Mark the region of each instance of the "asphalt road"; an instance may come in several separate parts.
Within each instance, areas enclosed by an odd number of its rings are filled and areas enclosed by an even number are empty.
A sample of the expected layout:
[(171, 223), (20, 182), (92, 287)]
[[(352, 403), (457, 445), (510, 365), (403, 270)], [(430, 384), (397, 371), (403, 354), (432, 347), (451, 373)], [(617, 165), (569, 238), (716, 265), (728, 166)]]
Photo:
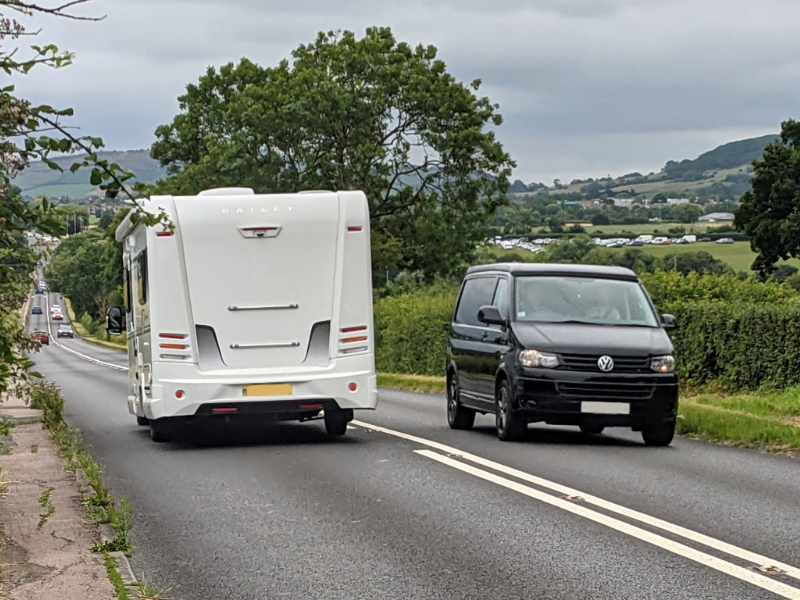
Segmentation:
[[(447, 429), (443, 398), (382, 390), (377, 412), (357, 415), (357, 423), (342, 440), (327, 440), (321, 423), (289, 424), (252, 431), (232, 430), (167, 444), (154, 444), (125, 409), (125, 371), (93, 363), (63, 348), (123, 366), (126, 356), (76, 340), (60, 340), (35, 355), (36, 368), (63, 388), (67, 419), (83, 431), (117, 496), (130, 498), (135, 510), (133, 567), (138, 574), (179, 600), (302, 598), (607, 599), (738, 599), (800, 598), (800, 461), (679, 438), (666, 449), (644, 448), (638, 435), (617, 428), (597, 437), (583, 437), (576, 430), (532, 425), (524, 443), (502, 443), (495, 438), (490, 417), (479, 417), (475, 432), (457, 432)], [(32, 315), (32, 327), (47, 327), (44, 320)]]

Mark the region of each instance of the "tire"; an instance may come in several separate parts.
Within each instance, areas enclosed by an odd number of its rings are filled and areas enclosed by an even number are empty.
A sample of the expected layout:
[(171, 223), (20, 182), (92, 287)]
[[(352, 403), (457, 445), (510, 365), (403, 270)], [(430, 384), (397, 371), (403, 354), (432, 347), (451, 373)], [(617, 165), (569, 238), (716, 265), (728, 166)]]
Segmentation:
[(158, 421), (149, 421), (150, 433), (150, 437), (153, 442), (160, 443), (167, 442), (172, 439), (172, 434), (171, 427), (166, 423)]
[(136, 418), (138, 426), (148, 426), (150, 423), (149, 419), (142, 417), (137, 416)]
[(352, 411), (348, 411), (337, 409), (332, 410), (325, 410), (324, 418), (326, 433), (332, 437), (340, 437), (345, 435), (347, 430), (347, 424), (352, 418)]
[(581, 432), (586, 435), (598, 435), (602, 433), (606, 426), (592, 423), (587, 424), (583, 424), (579, 425)]
[(667, 422), (652, 426), (645, 427), (642, 432), (642, 435), (645, 445), (653, 447), (664, 447), (669, 446), (673, 439), (675, 433), (676, 423), (673, 419), (672, 421)]
[(448, 381), (447, 394), (447, 418), (450, 429), (458, 430), (468, 430), (473, 427), (475, 418), (475, 411), (471, 409), (463, 407), (460, 403), (460, 394), (457, 380), (457, 376), (454, 372)]
[(515, 441), (521, 439), (525, 434), (527, 430), (527, 422), (521, 414), (513, 410), (513, 394), (507, 380), (503, 380), (496, 390), (496, 407), (495, 411), (497, 436), (501, 441)]

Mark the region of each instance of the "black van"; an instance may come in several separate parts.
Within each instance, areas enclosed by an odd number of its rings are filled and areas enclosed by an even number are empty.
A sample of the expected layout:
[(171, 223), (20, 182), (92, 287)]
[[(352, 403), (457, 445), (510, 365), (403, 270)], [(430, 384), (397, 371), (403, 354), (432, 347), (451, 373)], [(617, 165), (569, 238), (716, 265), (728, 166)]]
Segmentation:
[(451, 429), (471, 429), (476, 412), (496, 414), (497, 436), (502, 440), (520, 439), (530, 422), (579, 426), (586, 434), (600, 434), (606, 426), (625, 426), (641, 432), (647, 446), (669, 446), (675, 433), (678, 399), (678, 383), (672, 344), (664, 329), (676, 325), (672, 315), (659, 315), (635, 273), (625, 268), (582, 265), (503, 263), (471, 267), (467, 272), (451, 324), (447, 368), (447, 416)]

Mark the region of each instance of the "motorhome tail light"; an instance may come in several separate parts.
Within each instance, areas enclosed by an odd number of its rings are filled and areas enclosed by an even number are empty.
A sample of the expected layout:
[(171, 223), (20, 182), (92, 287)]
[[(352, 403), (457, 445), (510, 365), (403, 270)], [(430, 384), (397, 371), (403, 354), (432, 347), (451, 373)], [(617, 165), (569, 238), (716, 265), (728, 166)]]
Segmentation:
[(239, 409), (235, 407), (216, 407), (211, 410), (212, 414), (224, 415), (233, 414), (238, 414)]
[[(339, 354), (349, 354), (359, 352), (363, 352), (368, 350), (368, 337), (367, 333), (368, 327), (365, 325), (354, 325), (340, 328), (340, 335), (338, 340)], [(352, 334), (342, 336), (341, 334)]]
[(174, 394), (175, 398), (179, 400), (183, 399), (185, 397), (185, 393), (183, 389), (179, 389), (174, 392)]
[(188, 337), (186, 334), (174, 333), (159, 333), (159, 337), (161, 338), (174, 339), (184, 339)]
[(362, 228), (364, 227), (355, 225), (353, 226), (348, 226), (347, 230), (349, 231), (347, 232), (360, 232), (364, 229)]
[(157, 238), (158, 237), (170, 237), (174, 235), (174, 231), (168, 230), (164, 230), (156, 233)]
[(318, 403), (305, 403), (307, 404), (302, 404), (301, 403), (300, 408), (306, 410), (320, 410), (323, 408), (322, 404)]
[(162, 349), (180, 350), (184, 350), (188, 349), (188, 344), (172, 343), (160, 343), (159, 346)]
[(355, 382), (350, 382), (348, 385), (348, 390), (351, 392), (356, 392), (358, 389), (358, 384)]

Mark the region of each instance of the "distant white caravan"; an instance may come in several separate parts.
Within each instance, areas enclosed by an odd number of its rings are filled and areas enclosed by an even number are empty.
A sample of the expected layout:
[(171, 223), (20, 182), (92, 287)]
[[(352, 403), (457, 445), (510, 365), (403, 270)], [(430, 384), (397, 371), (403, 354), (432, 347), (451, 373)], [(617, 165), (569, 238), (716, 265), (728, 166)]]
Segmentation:
[(148, 425), (154, 441), (169, 440), (178, 424), (219, 423), (232, 419), (308, 420), (323, 415), (329, 435), (343, 435), (355, 409), (375, 409), (377, 400), (374, 354), (369, 214), (367, 200), (361, 191), (261, 195), (243, 187), (206, 190), (195, 196), (155, 196), (143, 202), (147, 213), (166, 213), (172, 226), (144, 226), (131, 211), (116, 229), (116, 239), (123, 244), (125, 306), (108, 309), (109, 331), (127, 331), (129, 358), (128, 408), (141, 425)]

